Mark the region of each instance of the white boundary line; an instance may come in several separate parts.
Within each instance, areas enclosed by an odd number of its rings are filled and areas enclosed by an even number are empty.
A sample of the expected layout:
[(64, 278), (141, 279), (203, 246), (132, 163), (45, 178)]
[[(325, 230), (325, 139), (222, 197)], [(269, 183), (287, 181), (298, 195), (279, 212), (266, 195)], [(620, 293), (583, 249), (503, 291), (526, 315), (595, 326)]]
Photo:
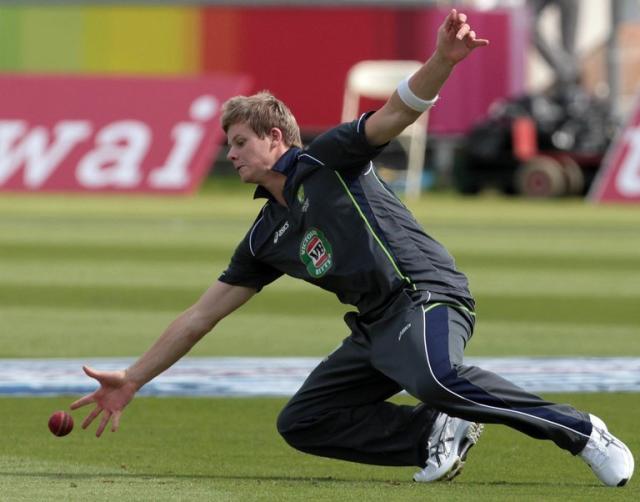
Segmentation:
[[(172, 396), (291, 396), (321, 359), (312, 357), (292, 358), (254, 358), (232, 357), (209, 358), (187, 357), (141, 389), (142, 395)], [(640, 358), (623, 357), (611, 358), (527, 358), (523, 357), (503, 358), (470, 357), (465, 359), (465, 364), (476, 365), (505, 377), (528, 391), (540, 393), (585, 392), (640, 392)], [(95, 383), (82, 372), (82, 365), (87, 364), (98, 369), (121, 369), (133, 363), (134, 358), (89, 358), (85, 359), (0, 359), (0, 396), (45, 396), (88, 393), (95, 389)]]

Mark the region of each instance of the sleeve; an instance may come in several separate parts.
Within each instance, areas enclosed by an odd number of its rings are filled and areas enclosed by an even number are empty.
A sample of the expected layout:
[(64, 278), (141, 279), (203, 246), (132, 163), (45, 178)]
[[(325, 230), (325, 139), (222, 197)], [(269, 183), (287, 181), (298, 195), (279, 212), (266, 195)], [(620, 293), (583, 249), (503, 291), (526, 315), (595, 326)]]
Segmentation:
[(249, 246), (249, 233), (236, 249), (226, 270), (217, 279), (228, 284), (252, 288), (259, 291), (265, 286), (279, 278), (283, 273), (267, 264), (262, 262), (254, 257)]
[(364, 127), (366, 120), (375, 112), (367, 112), (358, 119), (348, 123), (344, 123), (320, 135), (312, 142), (301, 156), (301, 161), (306, 156), (313, 160), (338, 171), (351, 171), (358, 168), (362, 169), (386, 147), (386, 145), (376, 146), (370, 145), (365, 134)]

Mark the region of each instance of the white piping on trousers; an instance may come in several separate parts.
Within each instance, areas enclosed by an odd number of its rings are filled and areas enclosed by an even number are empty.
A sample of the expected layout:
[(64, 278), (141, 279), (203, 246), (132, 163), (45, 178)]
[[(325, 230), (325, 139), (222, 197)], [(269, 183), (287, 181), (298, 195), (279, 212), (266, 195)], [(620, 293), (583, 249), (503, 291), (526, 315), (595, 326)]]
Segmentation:
[(426, 337), (426, 312), (424, 306), (421, 306), (423, 313), (423, 336), (426, 360), (429, 371), (434, 380), (442, 389), (463, 400), (471, 403), (477, 406), (502, 411), (519, 415), (523, 415), (532, 418), (548, 423), (554, 426), (561, 427), (581, 436), (589, 438), (589, 436), (564, 425), (553, 422), (549, 420), (522, 412), (521, 411), (509, 410), (505, 408), (501, 408), (476, 402), (460, 395), (451, 390), (442, 384), (436, 377), (431, 367), (429, 360), (429, 356)]

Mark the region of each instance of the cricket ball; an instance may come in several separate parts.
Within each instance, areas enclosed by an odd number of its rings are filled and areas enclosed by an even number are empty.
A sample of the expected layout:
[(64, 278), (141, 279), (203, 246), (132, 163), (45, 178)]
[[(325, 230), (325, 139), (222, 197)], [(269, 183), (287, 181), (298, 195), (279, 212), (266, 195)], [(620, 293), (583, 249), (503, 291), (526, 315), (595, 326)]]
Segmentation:
[(48, 426), (50, 430), (54, 435), (59, 437), (64, 436), (68, 434), (72, 431), (74, 423), (72, 418), (69, 414), (64, 411), (55, 411), (50, 417), (48, 422)]

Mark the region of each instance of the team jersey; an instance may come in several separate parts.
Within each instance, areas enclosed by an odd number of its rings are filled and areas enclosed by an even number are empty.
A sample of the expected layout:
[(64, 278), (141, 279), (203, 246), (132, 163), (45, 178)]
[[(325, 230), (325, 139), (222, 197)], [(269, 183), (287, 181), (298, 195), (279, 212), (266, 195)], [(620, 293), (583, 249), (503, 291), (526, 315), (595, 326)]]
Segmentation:
[(304, 280), (336, 294), (341, 302), (355, 306), (362, 316), (382, 311), (405, 289), (452, 296), (473, 309), (473, 302), (465, 275), (457, 270), (453, 259), (443, 246), (425, 232), (409, 211), (376, 172), (373, 160), (384, 148), (370, 145), (364, 133), (364, 124), (369, 114), (364, 114), (358, 120), (340, 125), (319, 136), (304, 150), (291, 147), (271, 169), (286, 176), (283, 195), (288, 207), (281, 206), (261, 185), (257, 188), (254, 197), (266, 197), (267, 201), (244, 238), (237, 247), (229, 265), (219, 279), (225, 283), (253, 288), (258, 291), (284, 274)]

